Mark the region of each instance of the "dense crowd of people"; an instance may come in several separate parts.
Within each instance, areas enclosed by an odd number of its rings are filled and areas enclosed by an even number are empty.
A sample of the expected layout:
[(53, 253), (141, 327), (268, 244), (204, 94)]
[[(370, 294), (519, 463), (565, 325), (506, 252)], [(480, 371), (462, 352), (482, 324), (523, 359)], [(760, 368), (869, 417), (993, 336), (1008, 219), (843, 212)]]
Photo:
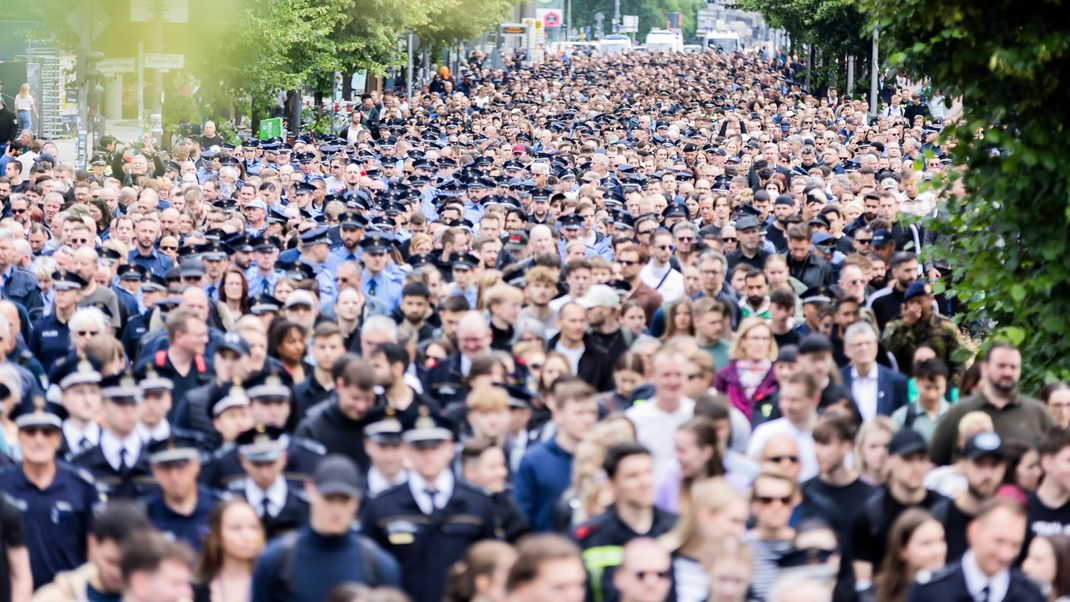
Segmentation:
[(953, 169), (938, 136), (948, 111), (925, 88), (902, 88), (871, 117), (866, 101), (804, 90), (786, 57), (710, 51), (690, 53), (563, 54), (492, 69), (475, 53), (458, 77), (444, 70), (410, 102), (390, 92), (365, 95), (340, 136), (304, 135), (292, 140), (234, 139), (206, 121), (199, 136), (176, 138), (166, 148), (102, 138), (87, 170), (28, 132), (9, 142), (0, 161), (0, 348), (0, 542), (0, 600), (530, 602), (1064, 600), (1070, 591), (1070, 384), (1052, 383), (1034, 398), (1019, 390), (1022, 354), (1009, 343), (978, 343), (950, 319), (959, 308), (932, 287), (956, 269), (933, 227), (960, 185), (930, 186)]

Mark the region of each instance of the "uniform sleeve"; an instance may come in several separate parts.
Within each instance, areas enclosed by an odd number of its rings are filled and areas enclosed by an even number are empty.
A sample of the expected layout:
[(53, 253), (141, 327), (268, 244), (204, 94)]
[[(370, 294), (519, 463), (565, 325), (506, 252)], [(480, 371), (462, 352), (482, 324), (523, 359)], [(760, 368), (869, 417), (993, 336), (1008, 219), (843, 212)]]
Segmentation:
[(0, 498), (0, 523), (2, 523), (3, 535), (3, 542), (5, 549), (26, 547), (21, 513), (9, 502), (5, 499)]

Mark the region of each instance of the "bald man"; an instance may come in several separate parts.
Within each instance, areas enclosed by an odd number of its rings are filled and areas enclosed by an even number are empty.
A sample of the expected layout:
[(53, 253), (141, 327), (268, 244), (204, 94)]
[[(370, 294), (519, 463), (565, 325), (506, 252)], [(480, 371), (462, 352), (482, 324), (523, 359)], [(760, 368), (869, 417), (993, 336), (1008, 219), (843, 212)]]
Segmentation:
[(613, 572), (613, 583), (619, 602), (664, 602), (672, 584), (672, 561), (668, 552), (654, 538), (636, 538), (624, 545), (621, 565)]
[(117, 295), (110, 289), (98, 285), (95, 278), (99, 262), (99, 256), (93, 247), (83, 246), (74, 251), (71, 265), (73, 270), (88, 283), (83, 292), (79, 307), (96, 307), (105, 313), (109, 318), (116, 333), (120, 330), (127, 314), (125, 304), (120, 304)]
[(457, 328), (458, 353), (451, 355), (429, 370), (423, 390), (444, 408), (453, 402), (463, 402), (469, 390), (465, 383), (474, 358), (489, 353), (492, 334), (486, 318), (479, 311), (468, 311), (461, 316)]

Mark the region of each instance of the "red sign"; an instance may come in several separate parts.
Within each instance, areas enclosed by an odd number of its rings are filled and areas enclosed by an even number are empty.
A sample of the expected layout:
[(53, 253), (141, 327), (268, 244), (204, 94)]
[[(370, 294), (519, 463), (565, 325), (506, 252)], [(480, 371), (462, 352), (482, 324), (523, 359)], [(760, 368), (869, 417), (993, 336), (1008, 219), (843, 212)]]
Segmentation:
[(559, 13), (552, 11), (545, 13), (544, 20), (544, 26), (547, 28), (555, 28), (561, 26), (561, 17)]

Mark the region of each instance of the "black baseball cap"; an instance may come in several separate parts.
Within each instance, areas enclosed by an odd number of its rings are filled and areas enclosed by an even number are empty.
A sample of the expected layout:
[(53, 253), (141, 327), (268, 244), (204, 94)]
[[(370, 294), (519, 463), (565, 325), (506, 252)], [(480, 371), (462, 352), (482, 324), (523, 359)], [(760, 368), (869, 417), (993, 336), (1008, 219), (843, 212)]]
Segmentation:
[(316, 488), (320, 495), (326, 496), (331, 495), (344, 495), (354, 498), (361, 498), (362, 486), (362, 479), (354, 463), (348, 458), (339, 454), (333, 454), (322, 459), (316, 468), (313, 480)]
[(916, 453), (928, 451), (928, 446), (923, 436), (916, 431), (910, 428), (904, 428), (895, 433), (888, 444), (888, 448), (889, 454), (901, 456), (905, 457)]

